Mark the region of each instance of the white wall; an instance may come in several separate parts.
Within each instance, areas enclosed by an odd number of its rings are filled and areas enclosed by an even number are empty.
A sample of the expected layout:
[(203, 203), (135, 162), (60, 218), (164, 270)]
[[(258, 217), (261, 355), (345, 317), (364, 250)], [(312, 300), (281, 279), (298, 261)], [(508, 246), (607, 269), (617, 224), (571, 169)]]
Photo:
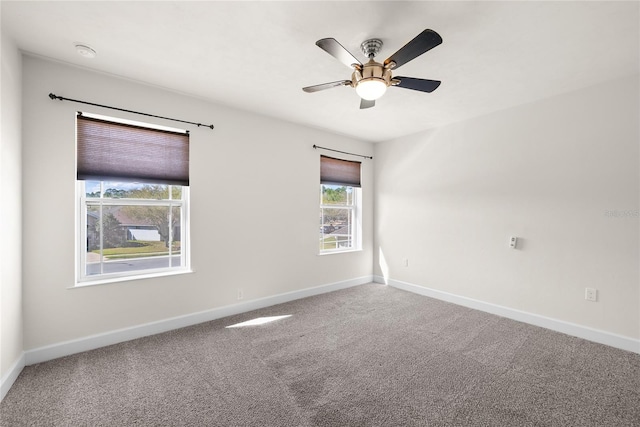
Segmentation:
[[(25, 350), (237, 303), (237, 288), (243, 288), (245, 301), (371, 275), (372, 270), (373, 186), (373, 162), (363, 161), (364, 229), (364, 251), (318, 257), (319, 152), (311, 147), (315, 144), (371, 155), (373, 151), (371, 144), (235, 110), (153, 87), (25, 55), (24, 62), (24, 206), (24, 303)], [(216, 130), (186, 126), (191, 130), (191, 186), (192, 274), (71, 289), (74, 285), (75, 187), (75, 112), (79, 110), (174, 126), (174, 123), (67, 102), (53, 101), (48, 98), (50, 91), (57, 95), (214, 125)]]
[(1, 94), (0, 115), (0, 270), (0, 379), (2, 379), (2, 393), (6, 392), (19, 369), (12, 369), (21, 358), (23, 349), (21, 267), (21, 180), (22, 167), (21, 153), (21, 56), (13, 41), (3, 34), (1, 46), (1, 63), (0, 90)]
[[(639, 247), (639, 76), (634, 76), (447, 126), (436, 130), (380, 144), (375, 149), (375, 273), (391, 279), (592, 328), (635, 339), (640, 338)], [(597, 303), (584, 301), (585, 287), (598, 288)], [(519, 236), (518, 250), (508, 249), (509, 236)]]

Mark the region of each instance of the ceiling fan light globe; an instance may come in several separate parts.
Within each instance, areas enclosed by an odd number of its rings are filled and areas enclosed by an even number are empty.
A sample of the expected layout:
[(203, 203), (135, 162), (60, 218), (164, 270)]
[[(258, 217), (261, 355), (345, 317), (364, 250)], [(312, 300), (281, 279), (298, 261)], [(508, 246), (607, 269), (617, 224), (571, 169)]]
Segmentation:
[(371, 101), (375, 100), (379, 98), (386, 92), (387, 86), (386, 82), (384, 80), (377, 78), (366, 78), (361, 80), (357, 83), (356, 90), (357, 94), (363, 99)]

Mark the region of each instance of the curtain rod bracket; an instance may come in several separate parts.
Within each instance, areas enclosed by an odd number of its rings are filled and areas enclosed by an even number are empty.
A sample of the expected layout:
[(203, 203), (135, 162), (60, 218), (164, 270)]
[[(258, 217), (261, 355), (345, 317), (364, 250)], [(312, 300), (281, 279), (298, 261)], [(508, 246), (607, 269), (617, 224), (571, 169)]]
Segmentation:
[(318, 146), (314, 144), (313, 147), (315, 149), (319, 149), (336, 152), (344, 154), (356, 156), (361, 157), (368, 159), (373, 159), (373, 157), (364, 155), (356, 154), (342, 151), (324, 147)]
[(50, 93), (49, 98), (53, 100), (56, 99), (61, 101), (65, 100), (83, 104), (91, 105), (99, 107), (121, 111), (136, 114), (157, 118), (179, 122), (194, 125), (198, 127), (206, 127), (211, 129), (215, 129), (213, 124), (209, 125), (177, 119), (155, 115), (141, 112), (103, 105), (95, 103), (68, 98), (67, 98)]

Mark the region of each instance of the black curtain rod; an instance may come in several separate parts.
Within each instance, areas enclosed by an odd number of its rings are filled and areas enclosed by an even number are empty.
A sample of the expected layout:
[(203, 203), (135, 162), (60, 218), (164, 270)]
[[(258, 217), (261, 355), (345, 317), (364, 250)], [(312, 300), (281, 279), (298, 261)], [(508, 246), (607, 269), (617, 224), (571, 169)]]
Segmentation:
[(125, 109), (103, 105), (95, 103), (67, 98), (50, 93), (49, 98), (53, 100), (57, 99), (61, 101), (65, 100), (94, 106), (116, 110), (151, 117), (174, 121), (189, 124), (195, 125), (199, 127), (203, 126), (211, 129), (215, 129), (213, 125), (206, 125), (198, 123), (171, 118), (156, 115), (140, 112)]
[(356, 154), (342, 151), (324, 147), (318, 146), (314, 144), (313, 147), (315, 149), (321, 149), (340, 153), (350, 155), (361, 157), (368, 159), (373, 159), (373, 157), (364, 155)]

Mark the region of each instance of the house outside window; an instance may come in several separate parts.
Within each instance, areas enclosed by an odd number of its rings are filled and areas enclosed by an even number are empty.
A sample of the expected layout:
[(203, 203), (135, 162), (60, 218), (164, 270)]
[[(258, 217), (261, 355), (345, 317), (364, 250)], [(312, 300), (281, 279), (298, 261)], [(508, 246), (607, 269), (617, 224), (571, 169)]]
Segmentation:
[[(190, 270), (189, 255), (188, 209), (189, 205), (188, 164), (166, 166), (167, 162), (188, 160), (188, 134), (152, 128), (128, 121), (124, 123), (115, 119), (85, 114), (78, 121), (78, 240), (77, 244), (78, 260), (77, 284), (82, 285), (185, 272)], [(174, 169), (171, 176), (156, 175), (156, 182), (148, 176), (156, 173), (153, 169), (153, 164), (160, 164), (162, 169), (156, 174), (163, 174)], [(139, 157), (144, 157), (144, 161), (136, 162)]]

